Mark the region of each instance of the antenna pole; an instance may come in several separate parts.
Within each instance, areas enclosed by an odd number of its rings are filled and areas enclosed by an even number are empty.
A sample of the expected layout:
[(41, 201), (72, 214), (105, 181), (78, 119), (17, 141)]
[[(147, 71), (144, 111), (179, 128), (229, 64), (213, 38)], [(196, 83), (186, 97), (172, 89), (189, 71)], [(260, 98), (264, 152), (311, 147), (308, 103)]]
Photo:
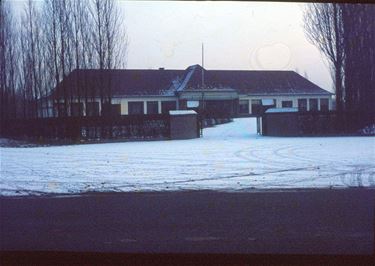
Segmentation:
[(204, 87), (204, 68), (203, 70), (204, 66), (204, 46), (202, 42), (202, 87)]

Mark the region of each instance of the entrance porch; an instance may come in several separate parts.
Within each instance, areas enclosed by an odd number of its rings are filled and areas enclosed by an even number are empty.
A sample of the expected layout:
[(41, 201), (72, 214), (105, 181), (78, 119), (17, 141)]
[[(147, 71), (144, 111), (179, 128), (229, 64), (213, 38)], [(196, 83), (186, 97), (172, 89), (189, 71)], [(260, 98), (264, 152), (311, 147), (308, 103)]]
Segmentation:
[(183, 91), (178, 95), (179, 101), (179, 109), (184, 110), (194, 110), (206, 118), (229, 118), (237, 116), (238, 113), (239, 99), (238, 93), (232, 89), (205, 89), (203, 90), (189, 90)]

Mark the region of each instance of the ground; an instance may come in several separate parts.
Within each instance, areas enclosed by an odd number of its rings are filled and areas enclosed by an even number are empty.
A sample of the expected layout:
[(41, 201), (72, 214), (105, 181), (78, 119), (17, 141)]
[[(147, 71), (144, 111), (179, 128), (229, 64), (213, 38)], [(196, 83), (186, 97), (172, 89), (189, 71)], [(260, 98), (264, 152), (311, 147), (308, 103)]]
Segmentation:
[[(276, 192), (262, 191), (254, 193), (218, 192), (214, 191), (158, 192), (94, 193), (82, 196), (52, 197), (46, 196), (0, 197), (0, 251), (31, 251), (112, 252), (116, 253), (169, 254), (175, 253), (190, 254), (256, 254), (363, 255), (372, 256), (374, 249), (374, 189), (353, 188), (340, 190), (316, 189), (292, 191), (286, 190)], [(297, 265), (343, 265), (343, 263), (326, 263), (319, 261), (315, 263), (301, 263)], [(345, 261), (346, 265), (361, 265), (356, 257), (355, 264)], [(201, 262), (188, 265), (208, 265)], [(28, 260), (22, 265), (31, 265)], [(18, 263), (9, 263), (13, 265), (21, 265)], [(75, 263), (64, 263), (69, 266)], [(258, 263), (263, 266), (269, 263)], [(17, 257), (25, 257), (24, 253)], [(47, 265), (55, 265), (56, 261)], [(219, 262), (213, 265), (223, 265)]]
[[(240, 118), (231, 123), (205, 129), (202, 138), (189, 140), (157, 141), (39, 147), (0, 147), (1, 168), (0, 191), (1, 195), (41, 195), (51, 193), (77, 193), (97, 191), (163, 191), (207, 189), (225, 191), (251, 191), (255, 189), (309, 188), (375, 187), (375, 137), (265, 137), (256, 135), (256, 124), (254, 118)], [(3, 138), (1, 142), (7, 142)]]

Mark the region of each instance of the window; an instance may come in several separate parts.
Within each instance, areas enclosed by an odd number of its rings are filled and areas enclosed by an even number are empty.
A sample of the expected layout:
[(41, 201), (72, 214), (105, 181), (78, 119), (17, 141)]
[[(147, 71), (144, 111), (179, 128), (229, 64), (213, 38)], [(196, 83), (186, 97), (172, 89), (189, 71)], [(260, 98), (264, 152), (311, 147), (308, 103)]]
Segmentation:
[(199, 106), (199, 101), (187, 101), (186, 103), (186, 107), (189, 108), (198, 108)]
[(144, 105), (143, 101), (138, 101), (136, 102), (128, 102), (128, 111), (129, 115), (144, 114)]
[(312, 111), (318, 111), (318, 99), (309, 99), (309, 110)]
[(262, 112), (266, 112), (265, 111), (271, 108), (275, 108), (276, 106), (276, 99), (263, 99), (261, 100), (262, 104)]
[(67, 116), (65, 108), (64, 103), (60, 103), (62, 102), (58, 103), (58, 105), (56, 102), (55, 106), (57, 113), (58, 117), (63, 117)]
[(282, 108), (289, 108), (293, 107), (293, 101), (282, 101)]
[(70, 104), (71, 110), (71, 116), (82, 116), (83, 114), (83, 103), (72, 103)]
[(239, 103), (239, 113), (242, 114), (248, 114), (249, 112), (249, 101), (247, 100), (240, 100)]
[(174, 101), (162, 101), (161, 105), (162, 109), (162, 114), (168, 114), (170, 110), (176, 110), (176, 102)]
[(88, 102), (86, 105), (86, 116), (98, 116), (99, 114), (99, 103), (97, 102)]
[(276, 99), (262, 99), (261, 101), (263, 106), (267, 106), (269, 108), (274, 108), (276, 105)]
[(158, 102), (156, 101), (148, 101), (147, 104), (147, 114), (158, 114)]
[(307, 99), (298, 99), (298, 110), (301, 111), (307, 111)]
[(320, 110), (323, 111), (328, 111), (329, 109), (329, 103), (328, 99), (320, 99)]
[(262, 111), (262, 101), (260, 100), (251, 100), (252, 112), (252, 114), (260, 114)]
[(116, 116), (121, 115), (121, 104), (113, 104), (105, 103), (107, 104), (103, 104), (102, 111), (102, 115), (107, 116), (107, 115)]
[(112, 115), (116, 115), (120, 116), (121, 114), (121, 104), (112, 104), (111, 109)]

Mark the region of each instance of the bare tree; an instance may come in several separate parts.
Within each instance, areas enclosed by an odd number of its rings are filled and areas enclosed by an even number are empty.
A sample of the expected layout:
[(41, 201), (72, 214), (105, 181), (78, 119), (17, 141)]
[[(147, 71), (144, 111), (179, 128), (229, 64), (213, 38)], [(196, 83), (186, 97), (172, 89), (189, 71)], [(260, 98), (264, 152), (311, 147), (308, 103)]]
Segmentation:
[[(78, 101), (78, 111), (79, 115), (83, 114), (81, 103), (83, 99), (86, 106), (91, 96), (93, 101), (98, 94), (95, 87), (89, 84), (88, 76), (82, 74), (81, 69), (94, 68), (105, 70), (124, 66), (126, 61), (126, 49), (127, 45), (123, 22), (123, 18), (115, 0), (47, 0), (40, 2), (28, 0), (25, 5), (18, 24), (14, 20), (10, 11), (11, 1), (0, 1), (0, 70), (1, 118), (10, 116), (9, 108), (13, 107), (12, 114), (13, 118), (17, 113), (16, 106), (20, 104), (19, 111), (25, 117), (38, 117), (50, 114), (44, 109), (49, 106), (49, 101), (53, 100), (52, 109), (54, 115), (65, 115), (72, 114), (73, 106)], [(111, 80), (108, 76), (106, 80), (102, 79), (99, 87), (101, 103), (112, 103)], [(71, 72), (76, 69), (77, 76), (75, 86), (66, 86), (63, 81)], [(60, 86), (58, 90), (53, 89)]]
[(30, 71), (28, 71), (28, 65), (27, 44), (26, 46), (27, 40), (27, 33), (25, 29), (20, 24), (20, 43), (19, 50), (21, 59), (19, 65), (19, 80), (18, 87), (21, 92), (22, 100), (22, 108), (23, 118), (27, 118), (29, 115), (28, 96), (28, 89), (30, 88), (30, 84), (29, 86), (31, 80), (29, 76)]
[(92, 33), (93, 37), (94, 49), (96, 53), (97, 60), (100, 73), (100, 90), (101, 105), (107, 103), (109, 108), (108, 112), (111, 113), (112, 92), (111, 75), (111, 71), (107, 71), (108, 75), (104, 76), (104, 70), (110, 70), (125, 64), (125, 56), (127, 45), (126, 33), (123, 26), (124, 19), (119, 9), (114, 0), (93, 0), (93, 4), (91, 9), (91, 13), (95, 26)]
[[(94, 44), (92, 39), (91, 28), (94, 24), (88, 8), (90, 4), (89, 0), (85, 0), (84, 5), (87, 8), (80, 9), (79, 22), (81, 29), (80, 33), (82, 49), (82, 68), (87, 69), (95, 68), (96, 64), (94, 58)], [(95, 99), (96, 95), (96, 88), (89, 84), (90, 81), (88, 75), (84, 75), (82, 79), (82, 88), (85, 100), (86, 114), (87, 116), (87, 109), (90, 96), (93, 103)]]
[(1, 100), (1, 122), (5, 121), (8, 111), (8, 93), (6, 85), (6, 50), (7, 44), (6, 42), (7, 30), (9, 26), (7, 22), (7, 17), (8, 19), (9, 13), (8, 8), (5, 3), (1, 1), (0, 4), (0, 88), (1, 96), (0, 94)]
[(344, 37), (342, 19), (342, 14), (340, 4), (336, 3), (314, 3), (308, 5), (304, 15), (304, 22), (305, 34), (312, 43), (318, 47), (321, 52), (325, 55), (330, 63), (332, 74), (335, 86), (336, 98), (336, 108), (339, 113), (343, 111), (343, 102), (344, 98), (343, 91), (343, 83), (344, 51)]
[(16, 94), (17, 72), (17, 59), (18, 55), (16, 50), (17, 44), (17, 33), (14, 27), (15, 19), (9, 1), (2, 1), (0, 4), (0, 92), (1, 102), (1, 121), (7, 118), (15, 118), (17, 113), (16, 106)]
[(363, 4), (342, 4), (343, 22), (345, 38), (344, 47), (346, 56), (345, 61), (345, 77), (346, 99), (347, 109), (351, 111), (358, 111), (375, 115), (375, 27), (375, 6)]
[[(9, 78), (8, 79), (8, 86), (10, 90), (11, 96), (11, 102), (10, 100), (11, 109), (10, 107), (11, 112), (10, 117), (15, 118), (17, 117), (16, 93), (17, 76), (18, 74), (17, 67), (17, 63), (19, 55), (16, 50), (18, 46), (18, 36), (15, 31), (13, 26), (9, 27), (8, 37), (6, 37), (8, 44), (7, 46), (8, 48), (6, 52), (7, 54), (8, 70), (9, 70), (7, 74)], [(9, 24), (10, 25), (15, 25), (15, 19), (10, 15)]]
[(97, 60), (100, 71), (100, 83), (99, 85), (100, 103), (102, 109), (104, 105), (104, 77), (103, 71), (105, 67), (104, 60), (106, 52), (104, 45), (105, 40), (104, 39), (104, 20), (105, 4), (106, 0), (104, 1), (98, 0), (94, 0), (93, 5), (90, 11), (93, 19), (94, 25), (92, 33), (93, 39), (94, 49), (96, 53)]
[(36, 15), (37, 17), (36, 8), (34, 2), (30, 0), (28, 0), (27, 4), (24, 11), (25, 13), (24, 27), (27, 29), (28, 35), (27, 41), (28, 47), (28, 51), (27, 49), (29, 63), (27, 67), (31, 73), (31, 82), (34, 106), (33, 112), (34, 117), (38, 117), (38, 100), (39, 92), (37, 75), (36, 48), (37, 36)]
[[(116, 67), (124, 66), (126, 61), (127, 37), (124, 28), (124, 19), (118, 7), (116, 6), (114, 0), (110, 1), (105, 1), (106, 5), (105, 10), (104, 19), (107, 55), (105, 59), (106, 68), (109, 69), (118, 68)], [(112, 79), (110, 75), (107, 85), (107, 92), (108, 102), (111, 103), (112, 101)]]
[(79, 71), (81, 67), (82, 61), (82, 54), (83, 50), (81, 44), (82, 40), (81, 37), (81, 33), (83, 26), (81, 23), (80, 16), (83, 15), (82, 12), (83, 9), (82, 2), (78, 1), (74, 1), (71, 3), (71, 7), (72, 25), (71, 38), (73, 42), (74, 46), (74, 54), (75, 68), (77, 71), (76, 87), (76, 91), (78, 103), (78, 113), (80, 117), (81, 115), (81, 84), (82, 84), (80, 75)]
[[(68, 40), (68, 25), (69, 21), (68, 18), (67, 0), (62, 0), (57, 2), (57, 13), (58, 19), (59, 41), (59, 58), (61, 70), (61, 75), (63, 79), (67, 76), (68, 72), (68, 62), (67, 58), (69, 57), (67, 46)], [(69, 112), (68, 107), (68, 89), (63, 82), (62, 84), (63, 90), (64, 106), (64, 116), (67, 116)]]
[(87, 0), (83, 1), (73, 0), (70, 3), (70, 11), (69, 13), (71, 17), (71, 29), (69, 37), (73, 47), (72, 56), (74, 63), (74, 69), (76, 69), (76, 77), (75, 92), (71, 91), (71, 95), (76, 95), (78, 104), (78, 112), (80, 116), (83, 111), (81, 104), (82, 97), (84, 97), (84, 102), (87, 107), (87, 88), (85, 80), (85, 76), (81, 76), (81, 72), (80, 69), (90, 67), (92, 67), (92, 41), (90, 37), (92, 22), (88, 8), (91, 3)]

